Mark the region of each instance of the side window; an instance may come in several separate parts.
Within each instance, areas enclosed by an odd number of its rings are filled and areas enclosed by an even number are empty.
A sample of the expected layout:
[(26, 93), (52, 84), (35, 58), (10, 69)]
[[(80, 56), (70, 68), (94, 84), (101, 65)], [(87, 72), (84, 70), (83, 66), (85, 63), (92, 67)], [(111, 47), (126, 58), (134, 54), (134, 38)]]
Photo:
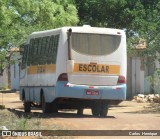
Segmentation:
[(43, 37), (42, 39), (41, 52), (39, 53), (44, 54), (45, 53), (46, 47), (47, 37)]
[(40, 59), (39, 64), (42, 65), (46, 64), (47, 62), (47, 58), (45, 54), (46, 48), (47, 37), (43, 37), (41, 40), (41, 49), (39, 59)]
[(39, 38), (35, 38), (35, 43), (34, 47), (35, 47), (34, 55), (37, 55), (38, 54), (39, 44)]
[(48, 55), (49, 46), (50, 40), (50, 36), (47, 36), (46, 39), (46, 47), (45, 52), (44, 52), (47, 57)]
[(30, 53), (31, 54), (30, 57), (30, 65), (33, 65), (34, 61), (34, 57), (35, 49), (35, 43), (36, 43), (34, 38), (31, 42)]
[(53, 57), (52, 62), (54, 65), (56, 63), (57, 53), (58, 44), (59, 40), (59, 35), (56, 35), (54, 38), (54, 40), (53, 47), (51, 52)]
[(49, 46), (48, 53), (51, 54), (52, 52), (52, 50), (54, 46), (54, 38), (55, 38), (53, 34), (50, 38)]
[(48, 57), (49, 57), (48, 53), (50, 40), (50, 36), (46, 36), (48, 37), (45, 37), (45, 40), (43, 50), (43, 54), (44, 64), (47, 64), (48, 62)]
[(32, 54), (32, 65), (37, 65), (38, 64), (37, 59), (38, 61), (38, 57), (37, 53), (38, 55), (39, 43), (39, 38), (35, 38), (34, 41), (34, 47), (33, 45), (34, 49), (34, 52)]
[(28, 52), (28, 58), (27, 65), (31, 65), (33, 61), (33, 49), (35, 41), (35, 39), (31, 39), (30, 42), (29, 46), (28, 49), (29, 47)]
[(57, 51), (59, 39), (59, 35), (51, 35), (53, 36), (48, 36), (36, 38), (31, 39), (30, 42), (28, 52), (29, 50), (28, 54), (28, 58), (27, 65), (40, 65), (49, 64), (53, 63), (54, 64), (56, 63)]
[(37, 43), (38, 47), (37, 55), (40, 55), (41, 54), (42, 42), (42, 38), (37, 38), (38, 40), (38, 45)]
[(52, 62), (53, 57), (52, 54), (52, 50), (54, 46), (54, 38), (55, 38), (53, 34), (52, 36), (50, 36), (49, 46), (48, 49), (48, 53), (47, 64), (51, 64)]

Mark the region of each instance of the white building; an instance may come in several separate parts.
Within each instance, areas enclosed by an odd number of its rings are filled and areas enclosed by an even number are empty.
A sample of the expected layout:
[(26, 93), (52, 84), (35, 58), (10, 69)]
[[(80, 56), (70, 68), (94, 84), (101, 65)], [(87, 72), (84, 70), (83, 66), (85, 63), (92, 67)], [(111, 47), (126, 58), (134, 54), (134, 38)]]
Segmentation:
[(19, 75), (20, 67), (19, 65), (21, 57), (19, 48), (11, 48), (9, 52), (9, 53), (8, 57), (10, 61), (16, 61), (12, 63), (11, 62), (10, 66), (3, 71), (3, 75), (1, 76), (0, 77), (0, 89), (4, 89), (19, 90), (19, 77), (20, 77)]
[[(157, 86), (159, 86), (156, 82), (157, 82), (156, 77), (153, 82), (150, 81), (149, 78), (150, 77), (154, 75), (156, 70), (159, 69), (160, 69), (160, 63), (157, 59), (155, 62), (152, 58), (153, 57), (140, 57), (136, 56), (138, 57), (128, 57), (128, 63), (127, 61), (128, 66), (127, 73), (127, 97), (129, 98), (134, 96), (138, 94), (144, 94), (159, 93), (160, 91), (160, 86), (157, 90)], [(146, 44), (144, 40), (142, 45), (140, 41), (140, 44), (135, 47), (137, 51), (142, 51), (146, 48)], [(158, 82), (160, 83), (160, 79), (158, 79)], [(160, 55), (158, 55), (156, 56), (160, 56)], [(158, 78), (158, 75), (157, 77)]]

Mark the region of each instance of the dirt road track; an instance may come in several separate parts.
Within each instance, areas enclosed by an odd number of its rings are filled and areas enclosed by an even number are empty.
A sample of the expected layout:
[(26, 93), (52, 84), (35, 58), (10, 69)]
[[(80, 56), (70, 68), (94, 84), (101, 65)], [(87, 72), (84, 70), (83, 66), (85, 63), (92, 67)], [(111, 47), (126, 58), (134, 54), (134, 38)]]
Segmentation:
[[(42, 118), (42, 124), (50, 126), (56, 123), (68, 130), (160, 130), (160, 112), (155, 110), (151, 107), (149, 103), (138, 103), (131, 101), (125, 101), (116, 107), (111, 107), (109, 110), (108, 116), (103, 118), (95, 117), (91, 116), (91, 111), (87, 109), (84, 111), (84, 115), (80, 116), (76, 115), (76, 111), (71, 111), (67, 112), (61, 111), (60, 110), (58, 114), (45, 114), (47, 115), (42, 114), (40, 110), (33, 110), (32, 113), (36, 114)], [(3, 94), (3, 103), (6, 107), (7, 108), (14, 109), (21, 114), (23, 113), (23, 105), (21, 101), (20, 102), (19, 97), (17, 93), (6, 93), (8, 94)], [(153, 138), (160, 138), (158, 137), (150, 137), (145, 136), (145, 137), (138, 136), (137, 138), (139, 139), (144, 138), (148, 139)], [(89, 138), (98, 138), (103, 139), (107, 137), (86, 137)], [(127, 139), (130, 138), (134, 138), (136, 137), (130, 136), (125, 136), (127, 137), (122, 137)], [(2, 104), (2, 94), (0, 94), (0, 104)], [(121, 137), (108, 137), (111, 138), (123, 138)], [(85, 137), (79, 137), (82, 138), (87, 138)]]

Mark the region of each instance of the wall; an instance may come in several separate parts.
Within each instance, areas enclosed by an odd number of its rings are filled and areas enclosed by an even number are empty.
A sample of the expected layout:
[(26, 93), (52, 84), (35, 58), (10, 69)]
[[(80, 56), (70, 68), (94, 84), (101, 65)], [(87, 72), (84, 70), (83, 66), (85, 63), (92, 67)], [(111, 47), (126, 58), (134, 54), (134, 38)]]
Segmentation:
[(131, 78), (132, 82), (132, 96), (142, 93), (143, 95), (144, 91), (144, 68), (143, 70), (142, 66), (143, 62), (142, 64), (141, 59), (140, 57), (133, 57), (132, 60), (132, 80)]
[(11, 56), (11, 60), (13, 60), (17, 62), (15, 63), (10, 66), (11, 74), (11, 89), (14, 90), (19, 90), (19, 84), (20, 86), (19, 82), (19, 78), (20, 76), (19, 75), (20, 71), (18, 70), (20, 70), (19, 66), (19, 62), (21, 58), (21, 54), (20, 56), (19, 52), (13, 52), (15, 53)]
[(130, 98), (132, 95), (132, 79), (131, 81), (132, 77), (132, 58), (131, 57), (127, 57), (127, 98)]
[(2, 89), (6, 89), (8, 85), (8, 77), (7, 73), (8, 73), (6, 69), (3, 71), (3, 75), (1, 76), (0, 77), (0, 91)]

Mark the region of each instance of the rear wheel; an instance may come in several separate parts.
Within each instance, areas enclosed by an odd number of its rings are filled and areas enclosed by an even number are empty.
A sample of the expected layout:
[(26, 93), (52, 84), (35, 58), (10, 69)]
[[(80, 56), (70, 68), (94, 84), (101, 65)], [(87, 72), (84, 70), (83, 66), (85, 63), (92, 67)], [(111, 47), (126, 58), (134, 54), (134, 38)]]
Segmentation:
[(30, 112), (31, 110), (31, 102), (25, 101), (24, 102), (24, 112)]
[(96, 103), (92, 108), (92, 115), (97, 116), (101, 115), (100, 114), (100, 111), (101, 107), (99, 103)]
[(83, 108), (78, 108), (77, 111), (78, 116), (79, 115), (83, 115)]
[(51, 104), (51, 112), (56, 113), (58, 113), (58, 103), (55, 101), (54, 100)]
[(104, 102), (100, 102), (99, 104), (98, 102), (96, 103), (95, 104), (92, 108), (92, 114), (95, 116), (107, 116), (108, 112), (108, 104)]
[(40, 100), (42, 100), (41, 105), (42, 103), (42, 112), (45, 113), (50, 113), (51, 111), (51, 103), (46, 103), (46, 101), (44, 95), (42, 95), (42, 99)]
[(101, 104), (100, 116), (107, 116), (108, 112), (108, 104), (104, 103)]

